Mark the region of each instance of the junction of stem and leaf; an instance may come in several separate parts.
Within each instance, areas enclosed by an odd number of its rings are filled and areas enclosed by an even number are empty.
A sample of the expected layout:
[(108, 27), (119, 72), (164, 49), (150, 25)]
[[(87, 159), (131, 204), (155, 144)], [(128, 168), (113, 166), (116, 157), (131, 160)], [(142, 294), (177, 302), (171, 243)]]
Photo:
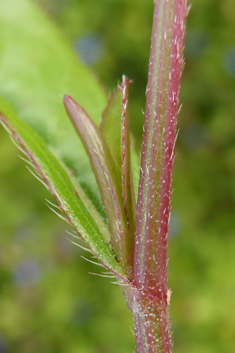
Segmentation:
[[(121, 88), (122, 114), (118, 121), (117, 132), (110, 136), (110, 122), (107, 118), (111, 106), (116, 97), (115, 93), (109, 102), (101, 126), (101, 130), (98, 130), (84, 112), (69, 98), (65, 97), (64, 103), (74, 126), (83, 142), (88, 154), (100, 191), (103, 202), (108, 218), (112, 246), (116, 257), (126, 271), (127, 278), (130, 283), (122, 290), (128, 305), (133, 314), (137, 353), (171, 353), (172, 347), (169, 314), (169, 294), (167, 284), (167, 250), (172, 172), (176, 134), (176, 125), (179, 106), (179, 99), (180, 83), (183, 64), (183, 53), (185, 26), (187, 11), (187, 0), (156, 0), (154, 4), (154, 13), (148, 81), (146, 93), (146, 103), (144, 129), (142, 146), (138, 198), (136, 212), (135, 237), (134, 233), (135, 207), (130, 157), (130, 144), (125, 93), (130, 82), (124, 77)], [(113, 143), (114, 136), (118, 136), (118, 144)]]
[[(60, 211), (64, 213), (64, 217), (75, 229), (77, 233), (88, 246), (95, 257), (124, 284), (122, 290), (133, 316), (135, 329), (136, 347), (138, 353), (170, 353), (172, 349), (169, 315), (169, 293), (167, 285), (167, 254), (168, 228), (170, 209), (170, 198), (177, 115), (178, 115), (180, 82), (183, 63), (183, 48), (187, 6), (187, 0), (154, 0), (154, 13), (148, 81), (146, 96), (145, 118), (141, 157), (139, 188), (137, 204), (135, 200), (133, 174), (131, 156), (131, 142), (127, 104), (128, 100), (129, 80), (124, 76), (120, 87), (115, 90), (103, 112), (100, 126), (96, 125), (87, 112), (68, 95), (64, 96), (64, 105), (72, 123), (82, 142), (89, 159), (96, 180), (107, 219), (103, 219), (80, 185), (75, 187), (68, 171), (50, 151), (50, 144), (45, 142), (40, 134), (41, 124), (37, 133), (15, 115), (4, 101), (0, 102), (0, 120), (29, 160), (36, 173), (58, 202)], [(61, 145), (61, 137), (67, 133), (59, 135), (58, 140), (54, 147)], [(31, 99), (23, 97), (22, 107)]]

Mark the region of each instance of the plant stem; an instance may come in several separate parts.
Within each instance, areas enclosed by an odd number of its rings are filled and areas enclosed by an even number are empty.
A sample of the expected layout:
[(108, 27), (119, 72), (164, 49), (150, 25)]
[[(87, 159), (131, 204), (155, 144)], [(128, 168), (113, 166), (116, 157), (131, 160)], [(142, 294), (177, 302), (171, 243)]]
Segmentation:
[(135, 241), (134, 266), (134, 284), (136, 288), (127, 290), (126, 295), (129, 307), (132, 311), (134, 321), (137, 353), (170, 353), (172, 348), (168, 309), (169, 305), (167, 283), (167, 254), (168, 228), (170, 209), (170, 199), (177, 117), (178, 113), (180, 82), (183, 63), (183, 53), (185, 26), (187, 11), (187, 0), (154, 0), (154, 13), (148, 81), (146, 93), (146, 101), (145, 118), (142, 148), (140, 181), (137, 207)]
[(128, 307), (132, 312), (134, 324), (136, 347), (137, 353), (162, 353), (171, 352), (171, 348), (172, 344), (171, 339), (171, 333), (169, 330), (169, 321), (168, 306), (164, 302), (153, 296), (146, 291), (137, 289), (137, 288), (127, 286), (123, 288), (123, 293), (125, 297)]

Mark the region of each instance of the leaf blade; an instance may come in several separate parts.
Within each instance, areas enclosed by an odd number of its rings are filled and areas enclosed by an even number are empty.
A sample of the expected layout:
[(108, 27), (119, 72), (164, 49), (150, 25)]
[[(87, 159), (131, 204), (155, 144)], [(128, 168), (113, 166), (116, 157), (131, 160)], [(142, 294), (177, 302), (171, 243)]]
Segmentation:
[(113, 159), (107, 144), (99, 129), (84, 110), (69, 96), (64, 96), (64, 105), (68, 115), (75, 129), (83, 144), (89, 158), (97, 183), (99, 187), (103, 204), (107, 214), (111, 236), (111, 242), (117, 258), (130, 273), (129, 268), (132, 264), (129, 260), (129, 249), (130, 245), (126, 218), (122, 200), (121, 186), (118, 181)]
[(49, 151), (46, 145), (36, 132), (32, 130), (29, 126), (16, 117), (15, 113), (7, 103), (0, 99), (0, 120), (7, 130), (26, 152), (27, 156), (34, 165), (37, 172), (44, 180), (48, 189), (56, 199), (70, 224), (73, 226), (85, 242), (89, 246), (96, 257), (108, 268), (114, 273), (119, 276), (124, 276), (121, 267), (115, 259), (113, 253), (104, 239), (97, 226), (79, 197), (77, 195), (69, 177), (54, 155)]
[(131, 243), (132, 247), (131, 251), (134, 251), (134, 243), (135, 221), (135, 216), (136, 210), (134, 190), (132, 173), (131, 164), (131, 148), (129, 119), (129, 115), (127, 107), (128, 103), (129, 91), (130, 82), (128, 78), (123, 75), (121, 88), (122, 98), (122, 106), (121, 129), (121, 151), (122, 183), (122, 195), (124, 207), (127, 217), (128, 224), (131, 238)]
[(122, 165), (121, 156), (121, 127), (122, 105), (122, 94), (119, 85), (108, 100), (107, 106), (105, 108), (102, 113), (101, 120), (99, 127), (102, 134), (109, 148), (114, 161), (119, 182), (121, 183), (121, 168), (122, 170), (121, 163)]

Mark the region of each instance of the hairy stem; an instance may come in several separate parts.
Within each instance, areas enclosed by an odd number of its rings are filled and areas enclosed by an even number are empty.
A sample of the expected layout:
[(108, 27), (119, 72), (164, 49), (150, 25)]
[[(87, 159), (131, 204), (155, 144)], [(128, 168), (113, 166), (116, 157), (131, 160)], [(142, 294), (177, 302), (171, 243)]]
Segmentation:
[(167, 265), (167, 252), (168, 230), (170, 207), (170, 199), (177, 115), (178, 114), (180, 82), (183, 63), (183, 51), (185, 26), (187, 11), (187, 0), (154, 0), (154, 14), (149, 67), (149, 74), (146, 95), (145, 121), (142, 146), (141, 167), (136, 220), (134, 263), (134, 281), (138, 295), (129, 292), (129, 305), (133, 313), (138, 353), (170, 353), (172, 347), (168, 312)]

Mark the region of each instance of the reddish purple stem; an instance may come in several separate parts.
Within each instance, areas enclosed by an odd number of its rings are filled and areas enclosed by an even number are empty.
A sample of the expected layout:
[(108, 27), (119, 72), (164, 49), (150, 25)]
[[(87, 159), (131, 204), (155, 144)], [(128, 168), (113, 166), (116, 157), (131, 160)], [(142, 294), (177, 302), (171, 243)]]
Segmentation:
[[(135, 261), (135, 281), (137, 286), (144, 288), (161, 300), (166, 301), (167, 295), (167, 242), (172, 170), (174, 154), (176, 123), (178, 112), (180, 81), (183, 61), (182, 59), (186, 9), (186, 0), (178, 1), (174, 0), (172, 9), (169, 1), (165, 1), (162, 9), (163, 15), (161, 30), (161, 39), (159, 53), (159, 58), (156, 58), (156, 44), (158, 32), (158, 22), (160, 1), (155, 2), (153, 30), (146, 103), (145, 121), (142, 147), (141, 170), (137, 209), (136, 232)], [(156, 60), (158, 60), (157, 80), (153, 82), (156, 76)], [(155, 95), (156, 97), (155, 103), (152, 102)]]
[[(137, 343), (137, 352), (158, 352), (167, 353), (171, 352), (171, 335), (169, 325), (167, 286), (167, 255), (168, 229), (170, 209), (170, 200), (173, 162), (174, 158), (174, 148), (176, 136), (176, 125), (179, 106), (179, 96), (181, 75), (183, 63), (184, 34), (187, 11), (187, 0), (155, 0), (154, 15), (150, 57), (148, 82), (146, 94), (146, 105), (144, 129), (142, 147), (141, 168), (136, 219), (134, 265), (134, 283), (141, 294), (140, 297), (145, 298), (140, 300), (139, 312), (133, 313)], [(157, 333), (158, 331), (161, 343), (157, 343)], [(152, 344), (155, 338), (155, 345)]]

